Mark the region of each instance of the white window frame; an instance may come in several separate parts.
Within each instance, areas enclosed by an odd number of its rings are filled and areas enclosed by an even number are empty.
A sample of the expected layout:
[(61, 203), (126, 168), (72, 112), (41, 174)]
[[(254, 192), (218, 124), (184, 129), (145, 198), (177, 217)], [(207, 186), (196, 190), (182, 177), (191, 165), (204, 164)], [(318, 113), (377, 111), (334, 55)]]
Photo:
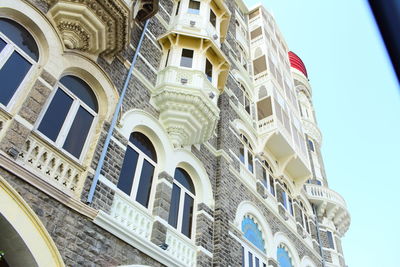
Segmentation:
[[(52, 144), (70, 158), (81, 163), (86, 155), (87, 150), (93, 133), (97, 124), (98, 120), (98, 114), (79, 98), (71, 92), (68, 88), (63, 85), (58, 81), (55, 86), (54, 86), (45, 106), (43, 108), (35, 125), (34, 130), (38, 135), (49, 143)], [(74, 100), (66, 116), (66, 118), (58, 134), (56, 141), (53, 141), (44, 134), (38, 130), (39, 127), (55, 95), (58, 90), (61, 90)], [(84, 144), (82, 148), (81, 153), (79, 158), (77, 158), (62, 147), (64, 144), (70, 129), (78, 111), (80, 106), (81, 106), (87, 111), (94, 117), (92, 123), (90, 127)]]
[(38, 64), (39, 63), (34, 60), (26, 53), (19, 47), (14, 43), (4, 34), (0, 31), (0, 38), (6, 42), (6, 45), (0, 53), (0, 69), (2, 68), (14, 52), (18, 53), (32, 65), (28, 72), (27, 72), (25, 76), (18, 87), (15, 91), (14, 94), (6, 106), (0, 103), (0, 107), (6, 111), (10, 111), (11, 107), (15, 104), (16, 100), (21, 96), (22, 88), (24, 88), (35, 69)]
[[(246, 170), (250, 172), (251, 174), (255, 174), (255, 159), (254, 152), (252, 151), (250, 142), (242, 133), (240, 136), (240, 140), (242, 144), (243, 148), (244, 160), (244, 162), (241, 161), (239, 157), (239, 161), (244, 165)], [(249, 168), (249, 161), (248, 156), (249, 152), (252, 156), (252, 172)], [(245, 137), (247, 140), (247, 144), (245, 141), (243, 137)]]
[[(175, 178), (172, 183), (175, 184), (180, 188), (179, 203), (177, 219), (177, 226), (176, 228), (171, 225), (171, 227), (175, 229), (180, 235), (185, 237), (190, 240), (193, 240), (195, 235), (195, 227), (194, 229), (195, 224), (195, 220), (197, 209), (196, 210), (197, 203), (195, 195), (192, 193), (177, 180)], [(192, 213), (191, 232), (191, 236), (190, 238), (184, 234), (182, 232), (183, 212), (184, 208), (185, 196), (186, 193), (191, 197), (193, 198), (193, 209)], [(191, 179), (190, 175), (189, 178)]]
[(264, 263), (267, 267), (268, 265), (267, 254), (261, 251), (247, 240), (245, 237), (243, 241), (242, 240), (241, 245), (244, 249), (243, 248), (244, 257), (244, 261), (241, 266), (249, 267), (249, 252), (251, 252), (253, 256), (253, 267), (256, 267), (255, 260), (256, 256), (258, 258), (260, 263), (259, 266), (259, 267), (263, 267), (263, 265)]

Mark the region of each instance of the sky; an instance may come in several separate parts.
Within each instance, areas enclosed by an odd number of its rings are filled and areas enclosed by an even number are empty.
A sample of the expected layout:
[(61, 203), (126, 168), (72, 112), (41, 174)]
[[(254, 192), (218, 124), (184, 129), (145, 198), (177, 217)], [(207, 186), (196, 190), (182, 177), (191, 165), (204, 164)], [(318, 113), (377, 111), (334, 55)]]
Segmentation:
[[(285, 38), (290, 50), (294, 51), (305, 62), (313, 92), (313, 100), (319, 126), (323, 134), (322, 151), (330, 188), (338, 192), (345, 198), (351, 217), (350, 229), (342, 240), (346, 263), (350, 267), (400, 266), (398, 258), (398, 241), (400, 237), (400, 209), (397, 203), (397, 198), (400, 194), (400, 152), (400, 90), (382, 39), (366, 0), (265, 0), (261, 2), (274, 16), (279, 27)], [(245, 0), (246, 4), (250, 7), (261, 1)]]

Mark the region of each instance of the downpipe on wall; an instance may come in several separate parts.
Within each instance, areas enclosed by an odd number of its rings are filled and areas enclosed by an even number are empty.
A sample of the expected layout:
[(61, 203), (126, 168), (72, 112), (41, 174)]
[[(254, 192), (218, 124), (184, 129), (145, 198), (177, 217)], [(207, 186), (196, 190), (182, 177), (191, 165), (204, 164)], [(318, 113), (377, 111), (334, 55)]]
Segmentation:
[(93, 180), (88, 196), (87, 203), (92, 203), (95, 191), (100, 175), (102, 169), (109, 145), (110, 141), (118, 119), (123, 101), (128, 87), (129, 82), (131, 78), (138, 55), (144, 39), (145, 34), (149, 21), (150, 20), (146, 20), (138, 45), (136, 48), (134, 56), (132, 60), (131, 65), (126, 78), (119, 100), (115, 109), (111, 124), (104, 143), (103, 149), (98, 162)]

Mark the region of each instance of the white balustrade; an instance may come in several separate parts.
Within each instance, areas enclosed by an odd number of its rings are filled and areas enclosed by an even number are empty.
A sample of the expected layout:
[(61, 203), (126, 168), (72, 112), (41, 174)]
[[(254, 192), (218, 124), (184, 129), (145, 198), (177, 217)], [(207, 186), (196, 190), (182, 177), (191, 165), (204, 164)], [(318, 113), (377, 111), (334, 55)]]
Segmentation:
[(84, 176), (84, 168), (80, 165), (72, 160), (52, 146), (43, 141), (38, 137), (31, 135), (26, 141), (19, 155), (18, 160), (21, 164), (29, 168), (41, 178), (68, 194), (71, 195), (79, 196), (83, 184)]
[(209, 21), (205, 16), (194, 14), (186, 13), (182, 13), (175, 17), (173, 22), (170, 27), (171, 30), (183, 31), (198, 35), (205, 36), (214, 42), (217, 47), (220, 47), (221, 43), (220, 42), (220, 35), (215, 28)]
[(110, 214), (117, 222), (123, 226), (136, 235), (146, 239), (150, 237), (153, 221), (152, 217), (145, 211), (138, 204), (132, 200), (128, 196), (123, 193), (119, 191), (115, 191), (114, 199)]
[(196, 265), (196, 247), (193, 241), (190, 241), (181, 234), (172, 229), (167, 228), (166, 239), (166, 244), (168, 244), (168, 248), (166, 252), (173, 258), (180, 262), (184, 266), (192, 267)]
[(331, 202), (333, 202), (343, 207), (344, 208), (346, 207), (346, 203), (344, 199), (336, 192), (328, 188), (323, 186), (310, 184), (306, 184), (306, 191), (309, 197), (311, 198), (315, 198), (323, 200), (327, 200)]

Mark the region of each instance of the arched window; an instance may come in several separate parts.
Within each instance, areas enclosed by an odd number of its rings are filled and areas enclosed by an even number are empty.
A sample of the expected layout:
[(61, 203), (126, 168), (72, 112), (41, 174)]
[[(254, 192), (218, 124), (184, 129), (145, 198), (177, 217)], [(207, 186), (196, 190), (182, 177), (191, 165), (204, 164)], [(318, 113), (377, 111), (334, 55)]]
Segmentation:
[(288, 250), (286, 246), (282, 244), (277, 248), (277, 258), (279, 265), (279, 267), (293, 267), (292, 260)]
[(0, 18), (0, 79), (1, 83), (0, 98), (0, 104), (6, 107), (10, 105), (15, 94), (20, 87), (28, 73), (38, 61), (39, 57), (39, 49), (32, 35), (24, 28), (19, 24), (9, 19), (4, 18)]
[(245, 216), (242, 221), (241, 228), (244, 237), (251, 245), (244, 242), (242, 245), (242, 266), (247, 267), (265, 267), (267, 262), (266, 257), (265, 242), (263, 238), (262, 232), (259, 227), (259, 226), (251, 216)]
[(151, 193), (151, 188), (157, 162), (157, 155), (153, 145), (147, 136), (139, 132), (133, 132), (130, 136), (121, 171), (117, 187), (130, 196), (143, 206), (147, 208), (148, 206)]
[(38, 130), (59, 147), (70, 154), (75, 158), (80, 159), (84, 147), (90, 131), (93, 125), (98, 112), (98, 105), (96, 97), (88, 84), (79, 78), (72, 76), (63, 76), (59, 82), (51, 100), (38, 126)]
[(172, 192), (170, 209), (169, 214), (168, 223), (175, 228), (188, 237), (191, 238), (192, 231), (193, 211), (194, 207), (195, 189), (192, 181), (188, 173), (184, 169), (180, 168), (176, 168), (174, 176), (173, 188)]

